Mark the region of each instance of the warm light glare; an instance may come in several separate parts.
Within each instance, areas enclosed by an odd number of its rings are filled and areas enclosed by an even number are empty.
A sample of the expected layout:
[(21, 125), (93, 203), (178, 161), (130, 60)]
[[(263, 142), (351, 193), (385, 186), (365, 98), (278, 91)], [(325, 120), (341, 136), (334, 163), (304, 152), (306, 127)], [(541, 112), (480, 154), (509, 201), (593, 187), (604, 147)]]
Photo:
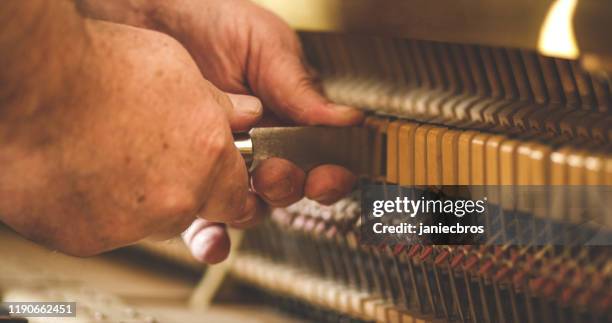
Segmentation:
[(547, 16), (541, 29), (538, 47), (541, 53), (546, 55), (571, 59), (575, 59), (579, 56), (579, 51), (574, 33), (573, 24), (573, 19), (574, 13), (578, 0), (558, 0), (551, 5)]

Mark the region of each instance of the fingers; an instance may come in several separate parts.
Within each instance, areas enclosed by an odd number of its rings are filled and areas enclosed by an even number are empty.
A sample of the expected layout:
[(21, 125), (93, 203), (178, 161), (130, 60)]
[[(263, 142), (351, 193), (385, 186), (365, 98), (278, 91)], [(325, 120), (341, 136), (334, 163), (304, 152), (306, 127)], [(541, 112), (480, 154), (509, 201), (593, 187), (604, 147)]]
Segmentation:
[[(204, 135), (206, 144), (203, 153), (213, 166), (207, 179), (208, 188), (204, 193), (206, 200), (199, 212), (200, 217), (210, 221), (223, 223), (246, 222), (254, 215), (247, 207), (248, 197), (248, 175), (245, 162), (237, 148), (235, 147), (232, 132), (247, 130), (260, 119), (263, 112), (262, 103), (256, 98), (251, 96), (234, 94), (226, 94), (210, 84), (209, 92), (219, 106), (218, 112), (224, 112), (227, 122), (220, 117)], [(229, 123), (229, 127), (222, 125), (224, 121)], [(251, 203), (253, 209), (256, 204)]]
[(342, 167), (335, 165), (322, 165), (311, 170), (308, 175), (306, 182), (304, 191), (306, 197), (310, 199), (326, 205), (332, 204), (351, 192), (357, 181), (357, 177), (348, 170)]
[(233, 132), (240, 132), (247, 131), (261, 119), (263, 111), (263, 107), (261, 101), (255, 97), (247, 95), (237, 94), (228, 94), (227, 94), (234, 108), (229, 113), (229, 120), (231, 128)]
[(254, 192), (249, 192), (245, 206), (245, 210), (243, 218), (237, 221), (231, 222), (230, 225), (234, 228), (240, 229), (244, 229), (252, 227), (260, 223), (263, 219), (266, 214), (267, 209), (267, 205)]
[(197, 218), (182, 235), (183, 239), (191, 252), (194, 258), (199, 261), (208, 264), (215, 264), (220, 262), (227, 258), (230, 250), (230, 241), (226, 230), (225, 225), (208, 221), (203, 219)]
[[(230, 226), (237, 229), (245, 229), (250, 228), (262, 222), (267, 213), (268, 209), (267, 205), (254, 192), (249, 192), (246, 201), (242, 218), (238, 220), (229, 223)], [(182, 232), (191, 232), (192, 230), (194, 219), (192, 218), (185, 217), (165, 227), (148, 237), (153, 240), (160, 241), (167, 240), (175, 237)], [(203, 220), (209, 224), (213, 224), (214, 222)], [(198, 221), (196, 222), (200, 223), (203, 221)]]
[[(216, 264), (226, 259), (229, 253), (231, 244), (224, 224), (212, 222), (198, 217), (182, 234), (183, 239), (195, 259), (206, 264)], [(262, 201), (253, 193), (248, 194), (245, 209), (245, 215), (244, 219), (231, 223), (232, 227), (240, 229), (248, 228), (260, 222), (265, 214), (266, 207)]]
[(263, 99), (267, 107), (272, 109), (279, 115), (300, 124), (311, 125), (320, 125), (343, 126), (357, 124), (363, 119), (363, 113), (355, 108), (332, 103), (325, 98), (316, 86), (302, 61), (298, 50), (293, 51), (287, 48), (284, 53), (271, 55), (264, 64), (259, 65), (260, 70), (252, 72), (257, 74), (254, 89), (256, 95)]
[(248, 175), (245, 162), (240, 153), (233, 145), (233, 138), (229, 144), (233, 147), (227, 147), (228, 151), (219, 158), (214, 158), (216, 161), (216, 169), (209, 173), (211, 185), (207, 188), (206, 201), (200, 210), (199, 216), (209, 221), (227, 223), (241, 220), (245, 217), (245, 213), (248, 193)]
[(252, 185), (254, 190), (269, 204), (276, 207), (281, 207), (289, 205), (299, 200), (303, 195), (303, 189), (305, 181), (305, 172), (287, 160), (276, 158), (270, 158), (260, 163), (256, 169), (252, 173)]
[(306, 178), (304, 171), (299, 168), (289, 161), (277, 158), (271, 158), (260, 163), (252, 174), (252, 185), (254, 190), (270, 205), (276, 207), (283, 207), (291, 204), (301, 199), (304, 195), (308, 198), (327, 205), (335, 202), (351, 192), (357, 180), (356, 176), (346, 169), (342, 167), (334, 165), (322, 165), (311, 170)]

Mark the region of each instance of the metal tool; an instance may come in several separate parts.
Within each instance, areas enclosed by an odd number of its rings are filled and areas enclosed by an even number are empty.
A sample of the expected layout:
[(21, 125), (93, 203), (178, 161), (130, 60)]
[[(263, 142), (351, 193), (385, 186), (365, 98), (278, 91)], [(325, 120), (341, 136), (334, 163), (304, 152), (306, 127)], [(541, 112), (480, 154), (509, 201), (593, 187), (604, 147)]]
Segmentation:
[(274, 157), (282, 158), (291, 161), (304, 170), (309, 170), (319, 165), (326, 164), (333, 164), (345, 167), (360, 175), (364, 173), (367, 162), (360, 157), (364, 155), (362, 150), (370, 146), (362, 144), (364, 140), (370, 140), (370, 130), (362, 127), (267, 127), (253, 129), (247, 134), (240, 134), (235, 136), (235, 144), (244, 158), (249, 168), (253, 169), (263, 160)]

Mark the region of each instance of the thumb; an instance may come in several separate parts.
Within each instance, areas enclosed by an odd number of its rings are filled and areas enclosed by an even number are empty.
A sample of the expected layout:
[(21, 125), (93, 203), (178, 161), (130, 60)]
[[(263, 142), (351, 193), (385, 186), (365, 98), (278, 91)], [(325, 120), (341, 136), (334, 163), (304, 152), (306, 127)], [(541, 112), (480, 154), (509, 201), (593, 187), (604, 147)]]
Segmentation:
[(250, 128), (260, 120), (263, 112), (263, 107), (261, 101), (257, 98), (253, 96), (227, 93), (233, 107), (229, 114), (229, 120), (231, 128), (233, 132), (241, 132), (249, 130)]
[(275, 113), (282, 117), (287, 118), (299, 124), (316, 125), (344, 126), (359, 123), (363, 118), (363, 113), (355, 108), (333, 103), (325, 98), (301, 59), (299, 54), (288, 51), (283, 54), (271, 57), (265, 70), (256, 72), (254, 91)]

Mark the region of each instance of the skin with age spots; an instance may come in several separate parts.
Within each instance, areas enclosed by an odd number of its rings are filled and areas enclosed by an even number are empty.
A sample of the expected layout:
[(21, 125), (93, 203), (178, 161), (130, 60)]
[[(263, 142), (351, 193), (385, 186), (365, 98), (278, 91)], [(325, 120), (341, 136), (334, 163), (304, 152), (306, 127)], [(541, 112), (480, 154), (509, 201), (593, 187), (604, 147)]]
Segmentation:
[[(346, 170), (332, 165), (319, 166), (307, 174), (286, 160), (272, 159), (261, 164), (248, 179), (243, 160), (233, 145), (232, 132), (246, 131), (260, 120), (263, 112), (289, 123), (343, 126), (359, 122), (363, 115), (354, 109), (330, 103), (319, 93), (305, 65), (297, 37), (286, 24), (272, 14), (245, 0), (85, 0), (75, 3), (69, 0), (7, 1), (0, 10), (0, 19), (5, 27), (0, 32), (0, 61), (11, 62), (10, 67), (0, 71), (0, 84), (12, 84), (0, 91), (0, 219), (27, 237), (70, 254), (89, 255), (132, 243), (147, 237), (165, 238), (187, 229), (183, 235), (196, 259), (213, 264), (225, 258), (230, 247), (224, 223), (240, 228), (250, 227), (260, 221), (268, 206), (286, 206), (306, 196), (326, 204), (332, 203), (351, 190), (356, 178)], [(42, 66), (33, 72), (28, 66)], [(13, 46), (20, 39), (21, 47)]]
[[(243, 159), (233, 145), (229, 114), (235, 109), (229, 97), (204, 79), (186, 50), (171, 37), (152, 31), (95, 20), (83, 19), (69, 3), (61, 0), (56, 2), (39, 1), (40, 6), (28, 10), (58, 10), (47, 16), (51, 20), (34, 23), (57, 25), (56, 16), (76, 19), (75, 28), (50, 37), (70, 37), (72, 46), (82, 45), (82, 51), (58, 49), (58, 55), (50, 55), (46, 69), (35, 75), (41, 80), (15, 79), (33, 86), (23, 86), (19, 96), (24, 100), (1, 106), (3, 115), (10, 115), (12, 120), (0, 117), (0, 132), (15, 134), (0, 138), (0, 156), (3, 166), (0, 172), (0, 216), (3, 221), (25, 236), (53, 248), (73, 255), (90, 255), (122, 246), (157, 234), (172, 235), (180, 233), (199, 215), (213, 221), (230, 221), (243, 218), (248, 194), (248, 178)], [(88, 68), (78, 69), (69, 75), (71, 86), (49, 98), (45, 86), (53, 85), (52, 76), (62, 75), (66, 68), (63, 64), (53, 64), (56, 58), (64, 59), (70, 56)], [(32, 40), (35, 49), (43, 39)], [(3, 48), (12, 49), (9, 45), (2, 43)], [(155, 72), (160, 69), (164, 69), (163, 75)]]

